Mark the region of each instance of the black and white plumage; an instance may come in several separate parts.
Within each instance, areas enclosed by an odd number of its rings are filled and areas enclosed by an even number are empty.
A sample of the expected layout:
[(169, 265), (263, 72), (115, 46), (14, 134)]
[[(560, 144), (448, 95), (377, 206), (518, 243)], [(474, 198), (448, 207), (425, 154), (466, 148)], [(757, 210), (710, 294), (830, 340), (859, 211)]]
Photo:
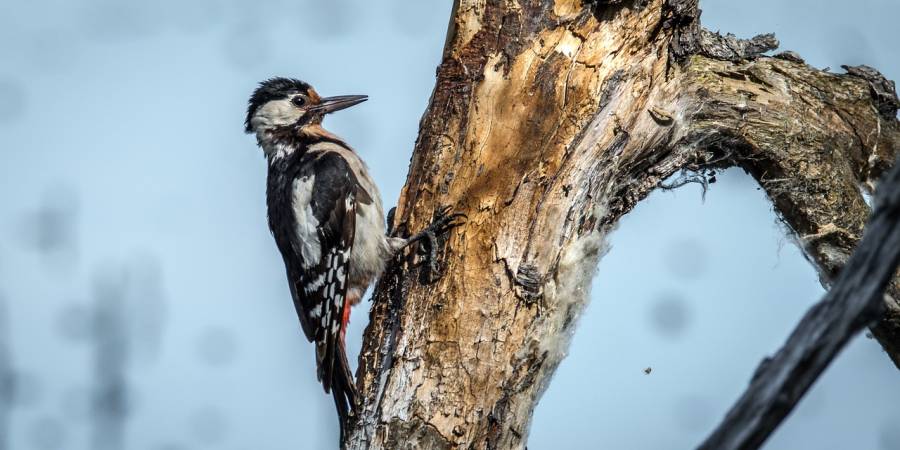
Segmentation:
[(267, 200), (269, 225), (285, 265), (291, 294), (303, 330), (308, 340), (315, 342), (318, 376), (326, 392), (332, 393), (341, 422), (342, 435), (356, 407), (356, 391), (345, 352), (344, 337), (350, 307), (358, 303), (369, 285), (382, 271), (387, 261), (408, 244), (423, 239), (427, 239), (456, 225), (455, 219), (462, 215), (443, 213), (429, 229), (409, 239), (386, 236), (384, 216), (380, 195), (363, 160), (343, 141), (320, 126), (324, 115), (364, 101), (366, 96), (320, 97), (310, 85), (295, 79), (275, 78), (262, 82), (250, 99), (245, 126), (247, 133), (254, 133), (268, 160)]

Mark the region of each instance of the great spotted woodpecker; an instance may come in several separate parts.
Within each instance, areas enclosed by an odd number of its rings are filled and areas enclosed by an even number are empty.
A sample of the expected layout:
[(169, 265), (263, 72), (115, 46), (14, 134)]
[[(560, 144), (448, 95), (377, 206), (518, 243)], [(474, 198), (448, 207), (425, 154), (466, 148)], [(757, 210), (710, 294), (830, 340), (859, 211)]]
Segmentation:
[(358, 303), (369, 285), (383, 270), (388, 260), (414, 241), (429, 240), (459, 224), (463, 214), (452, 214), (445, 208), (438, 212), (434, 221), (426, 230), (409, 238), (385, 235), (385, 221), (380, 194), (363, 160), (341, 139), (321, 126), (324, 115), (367, 101), (363, 94), (321, 98), (309, 84), (296, 79), (272, 78), (261, 83), (250, 98), (245, 123), (245, 132), (254, 134), (268, 161), (267, 201), (269, 226), (285, 264), (290, 291), (301, 326), (308, 340), (315, 342), (318, 378), (326, 392), (332, 393), (340, 420), (342, 440), (349, 420), (356, 414), (357, 393), (346, 355), (344, 337), (351, 307)]

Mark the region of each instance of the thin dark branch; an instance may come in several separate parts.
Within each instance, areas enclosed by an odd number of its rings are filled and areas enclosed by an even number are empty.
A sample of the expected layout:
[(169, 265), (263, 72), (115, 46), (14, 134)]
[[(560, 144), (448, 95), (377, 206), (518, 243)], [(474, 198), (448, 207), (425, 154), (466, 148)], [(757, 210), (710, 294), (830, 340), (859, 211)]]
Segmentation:
[(777, 354), (761, 363), (748, 388), (708, 439), (700, 445), (699, 449), (754, 449), (759, 447), (779, 425), (849, 340), (883, 313), (885, 289), (895, 273), (900, 257), (900, 164), (896, 163), (878, 190), (875, 209), (861, 241), (825, 298), (809, 310)]

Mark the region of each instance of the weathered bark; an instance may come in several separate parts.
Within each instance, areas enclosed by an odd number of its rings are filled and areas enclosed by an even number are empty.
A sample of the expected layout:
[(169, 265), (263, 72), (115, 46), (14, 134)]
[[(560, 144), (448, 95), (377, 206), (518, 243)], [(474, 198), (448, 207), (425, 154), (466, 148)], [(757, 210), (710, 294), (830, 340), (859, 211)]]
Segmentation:
[[(858, 240), (869, 210), (859, 189), (870, 190), (900, 148), (900, 136), (892, 88), (867, 70), (851, 75), (833, 75), (806, 66), (790, 53), (780, 58), (757, 57), (775, 45), (771, 35), (744, 41), (700, 29), (696, 0), (457, 0), (429, 109), (425, 113), (394, 223), (419, 230), (439, 206), (450, 205), (468, 215), (467, 225), (451, 231), (443, 248), (442, 277), (429, 285), (409, 259), (392, 265), (377, 286), (360, 362), (359, 385), (364, 401), (362, 417), (345, 444), (347, 448), (524, 448), (533, 408), (565, 353), (580, 311), (587, 302), (591, 276), (605, 247), (604, 238), (620, 217), (673, 173), (739, 165), (759, 180), (827, 283), (845, 261)], [(900, 307), (891, 299), (886, 318), (873, 330), (896, 362), (900, 362)]]

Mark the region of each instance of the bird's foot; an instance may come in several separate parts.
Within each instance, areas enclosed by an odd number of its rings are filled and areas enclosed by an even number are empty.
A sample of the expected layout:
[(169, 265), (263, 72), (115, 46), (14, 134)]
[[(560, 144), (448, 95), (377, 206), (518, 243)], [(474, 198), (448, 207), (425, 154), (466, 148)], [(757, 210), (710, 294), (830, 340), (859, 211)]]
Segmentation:
[(420, 273), (421, 280), (425, 283), (432, 283), (438, 279), (438, 257), (437, 253), (441, 243), (439, 240), (448, 231), (465, 223), (466, 215), (462, 213), (451, 213), (450, 207), (441, 207), (434, 215), (431, 223), (427, 228), (409, 240), (412, 242), (419, 242), (418, 253), (424, 258), (424, 262), (420, 264), (425, 266), (424, 270)]

